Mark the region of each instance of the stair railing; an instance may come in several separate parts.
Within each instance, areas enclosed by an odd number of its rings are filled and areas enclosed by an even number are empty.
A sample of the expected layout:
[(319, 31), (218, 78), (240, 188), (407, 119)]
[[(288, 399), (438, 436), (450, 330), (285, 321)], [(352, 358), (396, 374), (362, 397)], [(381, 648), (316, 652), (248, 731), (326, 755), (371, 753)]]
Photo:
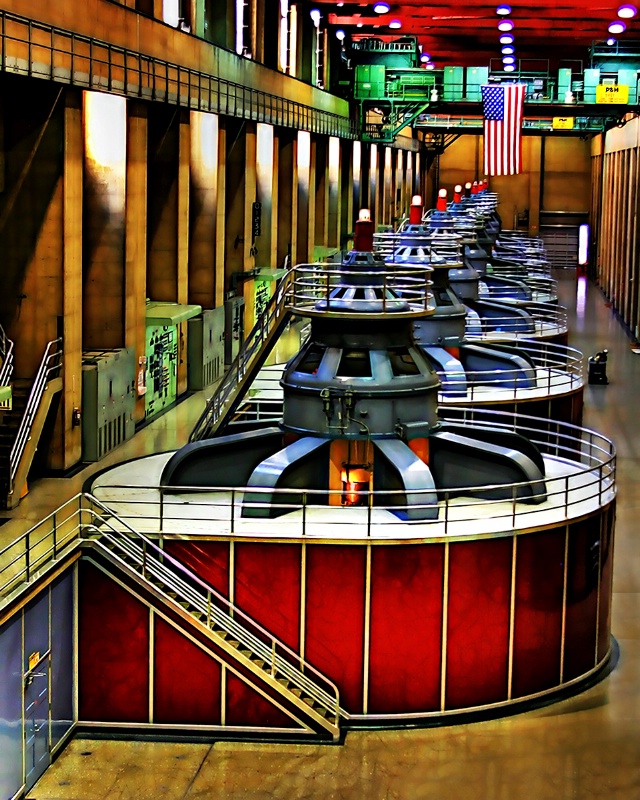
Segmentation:
[(17, 472), (28, 441), (30, 437), (35, 418), (48, 383), (53, 378), (58, 376), (61, 368), (63, 355), (62, 344), (62, 336), (49, 342), (46, 347), (29, 395), (26, 407), (10, 452), (10, 469), (11, 481), (13, 481)]
[[(0, 386), (7, 386), (10, 384), (14, 366), (14, 342), (7, 337), (4, 329), (0, 325)], [(0, 402), (0, 410), (4, 407), (2, 402)]]
[(238, 652), (244, 647), (270, 667), (270, 676), (280, 675), (332, 715), (327, 721), (338, 727), (340, 716), (347, 716), (339, 705), (339, 691), (336, 685), (307, 662), (297, 653), (275, 637), (226, 598), (214, 590), (150, 539), (132, 527), (93, 496), (85, 495), (92, 505), (92, 523), (85, 531), (85, 536), (93, 534), (108, 541), (120, 554), (111, 552), (146, 581), (152, 583), (165, 594), (171, 592), (176, 595), (175, 602), (183, 601), (196, 610), (194, 617), (210, 630), (219, 629), (239, 643)]
[(216, 390), (196, 424), (188, 440), (192, 442), (208, 438), (216, 428), (219, 421), (237, 396), (238, 389), (244, 376), (248, 372), (262, 350), (262, 346), (278, 325), (287, 309), (289, 296), (293, 283), (292, 270), (281, 281), (263, 313), (260, 316)]

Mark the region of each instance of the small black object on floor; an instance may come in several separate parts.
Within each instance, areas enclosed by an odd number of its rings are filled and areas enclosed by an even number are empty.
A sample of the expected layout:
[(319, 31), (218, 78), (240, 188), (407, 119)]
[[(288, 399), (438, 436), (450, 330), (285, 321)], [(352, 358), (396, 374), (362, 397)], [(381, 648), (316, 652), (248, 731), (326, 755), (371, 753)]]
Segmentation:
[(606, 372), (607, 359), (608, 351), (605, 349), (588, 358), (588, 384), (605, 385), (609, 383)]

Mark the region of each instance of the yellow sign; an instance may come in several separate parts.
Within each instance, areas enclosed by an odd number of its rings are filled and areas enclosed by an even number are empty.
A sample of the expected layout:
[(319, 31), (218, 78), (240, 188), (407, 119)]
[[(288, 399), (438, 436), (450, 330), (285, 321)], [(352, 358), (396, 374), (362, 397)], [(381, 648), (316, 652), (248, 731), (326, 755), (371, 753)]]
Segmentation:
[(601, 84), (596, 87), (596, 104), (628, 104), (629, 87), (625, 85), (609, 85)]
[(30, 672), (34, 668), (40, 660), (40, 652), (35, 651), (29, 655), (28, 664), (28, 668)]
[(552, 129), (574, 129), (574, 117), (553, 117), (552, 122)]

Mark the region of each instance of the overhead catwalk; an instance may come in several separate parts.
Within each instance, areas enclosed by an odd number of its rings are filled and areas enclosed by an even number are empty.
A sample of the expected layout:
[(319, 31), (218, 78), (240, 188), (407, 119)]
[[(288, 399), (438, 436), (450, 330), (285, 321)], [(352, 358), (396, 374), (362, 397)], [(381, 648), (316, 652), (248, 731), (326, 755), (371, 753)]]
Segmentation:
[[(94, 479), (91, 490), (117, 515), (125, 540), (134, 528), (161, 542), (162, 569), (181, 569), (190, 595), (180, 607), (182, 624), (196, 608), (195, 628), (219, 644), (215, 671), (187, 637), (171, 636), (170, 661), (180, 665), (181, 681), (155, 681), (155, 698), (163, 705), (163, 730), (183, 720), (182, 708), (193, 708), (203, 671), (216, 682), (217, 707), (209, 714), (221, 730), (282, 731), (300, 721), (300, 707), (289, 696), (302, 668), (306, 682), (299, 689), (312, 707), (330, 692), (325, 709), (337, 728), (435, 723), (508, 712), (572, 693), (604, 673), (611, 659), (610, 615), (616, 458), (612, 444), (597, 433), (559, 422), (541, 434), (523, 417), (483, 411), (479, 421), (473, 408), (438, 410), (438, 379), (412, 335), (412, 324), (435, 313), (425, 267), (409, 266), (390, 274), (370, 252), (371, 223), (358, 224), (357, 247), (340, 268), (295, 266), (281, 297), (290, 313), (311, 319), (311, 337), (289, 363), (283, 376), (284, 408), (280, 425), (241, 434), (216, 435), (238, 401), (233, 389), (263, 356), (255, 343), (271, 341), (255, 329), (184, 449), (120, 464)], [(91, 688), (91, 659), (101, 657), (99, 636), (89, 636), (92, 646), (80, 654), (79, 674), (86, 676), (85, 719), (114, 719), (107, 692)], [(260, 701), (237, 703), (239, 682), (260, 677), (264, 685)], [(126, 599), (119, 596), (117, 609), (94, 608), (126, 633)], [(219, 623), (221, 605), (229, 609), (235, 625), (232, 640)], [(85, 609), (96, 586), (87, 580), (81, 585)], [(248, 619), (263, 632), (250, 641), (244, 633)], [(291, 654), (291, 661), (268, 656), (269, 648)], [(266, 654), (254, 659), (252, 650), (269, 641)], [(279, 315), (259, 325), (277, 331)]]

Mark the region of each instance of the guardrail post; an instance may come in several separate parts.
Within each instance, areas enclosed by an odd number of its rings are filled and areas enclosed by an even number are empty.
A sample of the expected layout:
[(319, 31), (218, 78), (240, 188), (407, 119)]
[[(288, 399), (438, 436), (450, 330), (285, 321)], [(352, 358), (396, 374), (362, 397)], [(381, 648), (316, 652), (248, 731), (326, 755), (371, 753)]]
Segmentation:
[(27, 531), (25, 539), (25, 569), (27, 583), (30, 578), (30, 531)]
[(231, 509), (230, 511), (231, 515), (230, 522), (230, 533), (234, 533), (235, 519), (235, 497), (236, 495), (235, 488), (232, 488), (231, 493)]
[(57, 510), (53, 515), (53, 529), (52, 533), (53, 539), (53, 560), (55, 560), (57, 555)]
[(163, 531), (163, 523), (164, 501), (164, 493), (163, 488), (164, 487), (160, 486), (159, 491), (160, 495), (159, 502), (159, 532), (162, 533)]
[(276, 640), (272, 639), (272, 648), (271, 671), (271, 677), (275, 677), (276, 670), (275, 666), (276, 652), (276, 646), (275, 641)]
[(306, 530), (306, 514), (307, 498), (307, 494), (305, 491), (302, 496), (302, 535), (305, 536)]

